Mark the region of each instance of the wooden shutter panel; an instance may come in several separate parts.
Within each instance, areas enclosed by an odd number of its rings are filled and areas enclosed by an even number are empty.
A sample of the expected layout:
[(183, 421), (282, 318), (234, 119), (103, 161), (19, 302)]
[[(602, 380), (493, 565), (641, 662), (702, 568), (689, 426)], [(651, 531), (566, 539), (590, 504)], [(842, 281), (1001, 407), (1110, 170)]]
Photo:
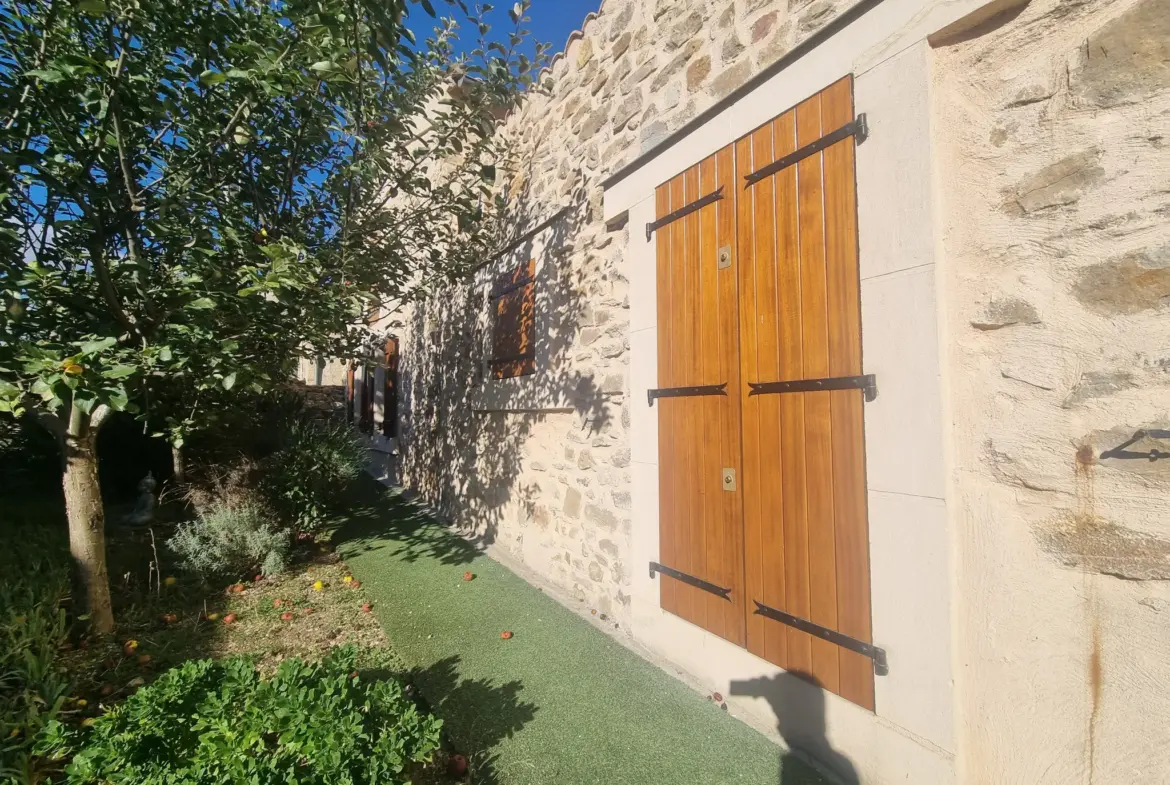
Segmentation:
[[(769, 606), (868, 643), (871, 639), (868, 547), (861, 389), (749, 396), (743, 400), (746, 578), (748, 595)], [(862, 370), (853, 139), (848, 137), (750, 186), (740, 194), (739, 221), (742, 366), (748, 383), (860, 375)], [(754, 613), (748, 620), (748, 649), (784, 668), (811, 676), (828, 690), (873, 709), (873, 663), (865, 656)], [(737, 143), (737, 163), (741, 178), (853, 121), (852, 81), (847, 77)]]
[[(739, 471), (738, 406), (734, 396), (739, 384), (739, 366), (736, 356), (736, 280), (733, 266), (719, 266), (720, 251), (734, 253), (734, 201), (724, 198), (664, 227), (657, 236), (658, 324), (658, 386), (663, 389), (726, 384), (727, 395), (658, 398), (660, 474), (660, 562), (663, 567), (730, 591), (724, 597), (663, 572), (661, 579), (661, 607), (738, 645), (744, 645), (745, 596), (743, 591), (742, 522), (739, 493), (723, 489), (723, 470)], [(657, 189), (657, 217), (661, 218), (723, 188), (725, 193), (735, 190), (733, 153), (730, 146)]]
[(535, 260), (531, 260), (497, 278), (492, 293), (494, 318), (491, 366), (493, 379), (502, 379), (535, 373)]
[(363, 432), (372, 433), (374, 425), (374, 405), (375, 377), (373, 365), (368, 364), (363, 367), (361, 407), (360, 428)]
[(399, 343), (397, 338), (389, 337), (385, 345), (384, 368), (384, 395), (382, 429), (383, 435), (391, 438), (397, 436), (398, 406)]
[(355, 396), (356, 392), (355, 375), (355, 366), (352, 361), (347, 364), (346, 373), (346, 419), (347, 423), (353, 423), (355, 418)]

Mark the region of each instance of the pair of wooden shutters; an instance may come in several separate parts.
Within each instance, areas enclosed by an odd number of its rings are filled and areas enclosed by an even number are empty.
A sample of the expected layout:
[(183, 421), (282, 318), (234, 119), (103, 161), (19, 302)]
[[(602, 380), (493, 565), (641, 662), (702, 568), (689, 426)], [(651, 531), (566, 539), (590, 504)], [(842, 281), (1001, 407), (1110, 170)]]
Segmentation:
[[(861, 347), (854, 158), (852, 79), (847, 77), (656, 189), (657, 235), (658, 385), (650, 400), (660, 408), (660, 562), (651, 566), (661, 575), (661, 607), (872, 711), (874, 700), (874, 659), (800, 627), (802, 621), (857, 642), (871, 643), (867, 512), (864, 457)], [(805, 380), (850, 380), (803, 393)]]
[(384, 389), (382, 433), (387, 438), (397, 437), (398, 406), (399, 340), (393, 336), (388, 338), (384, 348)]
[(494, 283), (491, 295), (494, 318), (492, 340), (492, 353), (489, 363), (492, 378), (496, 380), (534, 374), (535, 367), (535, 260), (531, 260), (498, 276)]

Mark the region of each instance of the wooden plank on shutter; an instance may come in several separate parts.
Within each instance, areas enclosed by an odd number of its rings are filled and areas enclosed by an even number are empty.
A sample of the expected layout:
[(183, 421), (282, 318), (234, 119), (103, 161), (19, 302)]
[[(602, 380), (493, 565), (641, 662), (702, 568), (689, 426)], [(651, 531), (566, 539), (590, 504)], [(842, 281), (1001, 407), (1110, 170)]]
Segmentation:
[[(832, 473), (833, 451), (829, 392), (801, 393), (804, 402), (806, 517), (809, 569), (809, 614), (803, 616), (828, 629), (837, 628), (836, 577)], [(802, 319), (803, 373), (806, 378), (824, 378), (829, 376), (829, 322), (825, 244), (822, 166), (821, 154), (809, 156), (797, 165), (799, 196), (799, 220), (800, 310)], [(826, 689), (835, 692), (839, 690), (838, 645), (811, 636), (812, 674)], [(797, 146), (801, 147), (821, 137), (825, 131), (821, 124), (821, 97), (817, 95), (797, 107)]]
[[(810, 603), (809, 593), (804, 412), (804, 395), (778, 395), (780, 410), (779, 443), (783, 505), (775, 512), (782, 517), (783, 548), (778, 557), (784, 561), (786, 611), (808, 618)], [(778, 301), (775, 306), (779, 315), (779, 380), (804, 378), (804, 359), (799, 240), (799, 192), (796, 168), (788, 168), (773, 175), (776, 196), (775, 219), (777, 227), (776, 266)], [(811, 639), (805, 632), (787, 628), (788, 669), (808, 674), (812, 672)], [(774, 159), (788, 155), (797, 149), (795, 111), (790, 111), (773, 121)]]
[[(708, 399), (723, 412), (715, 442), (721, 449), (721, 458), (714, 467), (715, 477), (722, 478), (722, 470), (730, 467), (738, 480), (742, 481), (741, 397), (733, 392), (742, 388), (739, 355), (739, 293), (735, 229), (736, 203), (733, 197), (715, 203), (715, 255), (704, 263), (715, 267), (718, 317), (715, 329), (719, 339), (714, 346), (717, 363), (714, 379), (726, 382), (731, 393), (726, 399), (716, 398)], [(724, 619), (723, 637), (741, 646), (746, 645), (747, 596), (744, 590), (744, 560), (743, 495), (741, 491), (727, 492), (722, 490), (718, 480), (714, 480), (714, 494), (720, 501), (712, 526), (722, 547), (715, 562), (708, 565), (714, 580), (721, 585), (738, 588), (733, 603), (719, 603)], [(724, 193), (735, 194), (737, 187), (734, 146), (728, 146), (714, 156), (714, 180), (711, 191), (722, 189)], [(728, 256), (726, 266), (721, 258), (721, 253)]]
[[(742, 563), (743, 551), (741, 514), (737, 493), (723, 491), (723, 469), (739, 474), (738, 401), (730, 395), (658, 398), (660, 445), (660, 564), (728, 591), (712, 592), (660, 572), (662, 608), (739, 645), (744, 643), (745, 612)], [(734, 384), (727, 373), (736, 362), (736, 281), (733, 267), (720, 267), (720, 247), (732, 242), (734, 202), (727, 200), (707, 204), (656, 231), (659, 290), (659, 388)], [(734, 161), (730, 148), (689, 169), (658, 190), (655, 205), (660, 218), (719, 190), (734, 188)]]
[[(739, 140), (735, 148), (741, 189), (737, 214), (740, 294), (740, 359), (744, 382), (790, 381), (856, 375), (862, 373), (853, 138), (847, 138), (760, 179), (746, 177), (853, 120), (851, 80), (845, 79)], [(860, 390), (789, 393), (743, 397), (745, 583), (749, 598), (796, 617), (871, 643), (862, 396)], [(777, 620), (748, 616), (748, 650), (872, 710), (873, 706), (873, 664), (868, 658)]]
[[(660, 534), (659, 557), (661, 563), (668, 565), (680, 565), (675, 539), (677, 514), (675, 510), (678, 498), (674, 490), (678, 472), (678, 453), (675, 447), (675, 431), (674, 422), (677, 409), (660, 405), (657, 409), (659, 421), (660, 516)], [(656, 233), (658, 328), (658, 383), (660, 387), (680, 386), (674, 379), (674, 351), (675, 335), (673, 315), (682, 305), (675, 300), (673, 257), (673, 233), (669, 229)], [(680, 583), (663, 579), (660, 583), (660, 601), (662, 609), (680, 616)], [(671, 213), (675, 189), (673, 181), (659, 187), (656, 192), (656, 216), (661, 217)]]
[[(835, 517), (838, 630), (859, 640), (872, 643), (868, 529), (865, 473), (863, 403), (862, 396), (854, 391), (834, 391), (831, 395), (833, 444), (833, 484)], [(824, 199), (829, 308), (834, 317), (829, 323), (830, 374), (837, 377), (862, 374), (860, 308), (854, 142), (847, 138), (824, 151)], [(840, 649), (840, 696), (867, 708), (874, 709), (874, 675), (872, 661), (856, 652)], [(853, 119), (852, 79), (847, 77), (822, 92), (822, 127), (837, 128)]]

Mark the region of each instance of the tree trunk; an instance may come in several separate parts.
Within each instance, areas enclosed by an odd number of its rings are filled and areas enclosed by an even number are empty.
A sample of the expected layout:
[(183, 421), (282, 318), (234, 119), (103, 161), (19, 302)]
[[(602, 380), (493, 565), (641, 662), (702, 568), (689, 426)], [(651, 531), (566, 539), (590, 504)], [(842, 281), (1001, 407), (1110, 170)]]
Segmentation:
[(186, 481), (185, 462), (181, 446), (172, 443), (171, 446), (173, 480), (178, 484), (184, 484)]
[(96, 446), (97, 431), (105, 412), (97, 411), (91, 416), (74, 407), (64, 434), (64, 461), (63, 484), (69, 530), (70, 548), (74, 563), (79, 605), (88, 612), (93, 630), (101, 635), (114, 631), (106, 553), (104, 513), (99, 485)]

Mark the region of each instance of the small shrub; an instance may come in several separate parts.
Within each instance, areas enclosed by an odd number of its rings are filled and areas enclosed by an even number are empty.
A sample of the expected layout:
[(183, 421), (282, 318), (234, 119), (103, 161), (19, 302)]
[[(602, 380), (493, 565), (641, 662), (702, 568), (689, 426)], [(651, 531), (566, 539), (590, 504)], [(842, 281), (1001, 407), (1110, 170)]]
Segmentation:
[(45, 525), (27, 524), (19, 527), (5, 527), (0, 534), (6, 544), (0, 550), (0, 782), (36, 782), (39, 778), (36, 759), (32, 754), (33, 742), (44, 727), (58, 716), (69, 694), (70, 681), (57, 655), (68, 634), (65, 610), (60, 606), (69, 593), (68, 552), (59, 534)]
[(66, 769), (67, 782), (73, 785), (114, 782), (141, 785), (177, 785), (279, 783), (355, 785), (359, 783), (405, 784), (439, 747), (441, 720), (419, 711), (396, 680), (367, 681), (354, 675), (360, 655), (353, 647), (341, 647), (316, 665), (293, 659), (284, 661), (270, 679), (262, 679), (250, 661), (240, 658), (219, 662), (204, 660), (188, 662), (172, 670), (96, 720), (89, 734), (57, 723), (46, 736), (45, 751), (62, 758), (75, 754)]
[(255, 574), (257, 569), (266, 575), (278, 574), (288, 565), (290, 551), (289, 534), (276, 525), (264, 507), (255, 501), (238, 501), (220, 500), (214, 502), (193, 521), (181, 525), (168, 542), (168, 546), (177, 556), (180, 566), (205, 578), (217, 577), (230, 579)]
[(346, 490), (363, 472), (366, 461), (366, 447), (359, 435), (346, 425), (299, 417), (291, 420), (283, 427), (283, 441), (281, 446), (266, 462), (266, 472), (262, 487), (276, 508), (301, 530), (315, 532), (321, 529), (330, 511), (337, 508)]

